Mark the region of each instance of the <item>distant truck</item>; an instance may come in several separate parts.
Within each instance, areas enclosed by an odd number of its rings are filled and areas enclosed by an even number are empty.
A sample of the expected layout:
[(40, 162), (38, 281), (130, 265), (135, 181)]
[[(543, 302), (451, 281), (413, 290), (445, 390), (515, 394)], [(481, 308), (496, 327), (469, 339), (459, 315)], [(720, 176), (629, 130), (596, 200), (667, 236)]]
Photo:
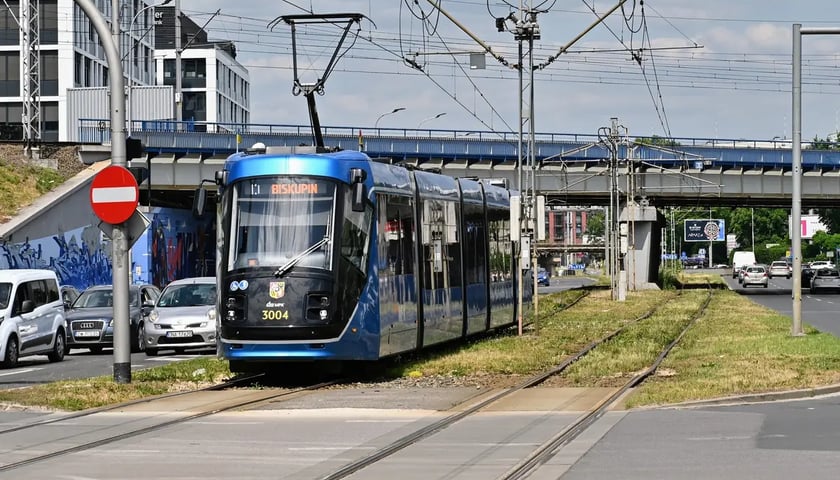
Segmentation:
[(733, 255), (732, 265), (733, 267), (732, 274), (732, 278), (736, 278), (738, 275), (738, 271), (745, 266), (752, 265), (756, 263), (755, 254), (751, 251), (736, 251)]

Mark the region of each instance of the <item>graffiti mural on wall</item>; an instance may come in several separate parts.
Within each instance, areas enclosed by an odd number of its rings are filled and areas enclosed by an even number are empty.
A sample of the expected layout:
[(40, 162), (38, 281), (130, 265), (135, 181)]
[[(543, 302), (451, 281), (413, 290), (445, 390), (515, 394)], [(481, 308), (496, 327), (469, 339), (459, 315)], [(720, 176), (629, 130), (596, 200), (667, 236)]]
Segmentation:
[(62, 285), (72, 285), (79, 289), (84, 289), (92, 285), (111, 283), (112, 273), (110, 254), (110, 242), (104, 241), (100, 231), (96, 226), (85, 226), (49, 237), (29, 239), (21, 243), (0, 243), (0, 269), (20, 269), (25, 268), (50, 269), (56, 272)]
[(191, 277), (215, 275), (215, 228), (213, 218), (194, 219), (190, 210), (162, 208), (155, 213), (149, 237), (151, 258), (151, 283), (160, 286), (164, 286), (173, 280)]
[[(189, 210), (157, 208), (149, 228), (132, 248), (132, 279), (135, 283), (148, 282), (161, 287), (176, 279), (198, 276), (215, 276), (215, 226), (212, 216), (196, 220)], [(0, 243), (0, 269), (44, 268), (53, 270), (57, 273), (62, 284), (72, 285), (81, 290), (93, 285), (112, 284), (111, 245), (107, 237), (95, 226), (86, 226), (71, 231), (37, 239), (29, 239), (21, 243)]]

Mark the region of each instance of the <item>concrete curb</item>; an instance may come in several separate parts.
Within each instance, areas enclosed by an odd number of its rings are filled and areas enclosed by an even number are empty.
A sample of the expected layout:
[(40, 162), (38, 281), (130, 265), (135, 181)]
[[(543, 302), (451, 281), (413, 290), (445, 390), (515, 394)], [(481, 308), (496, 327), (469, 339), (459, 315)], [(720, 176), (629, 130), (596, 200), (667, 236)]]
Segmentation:
[(691, 401), (648, 407), (660, 409), (667, 408), (687, 408), (713, 406), (737, 404), (757, 403), (788, 400), (805, 399), (825, 395), (840, 393), (840, 384), (834, 384), (832, 385), (796, 390), (791, 390), (776, 392), (771, 392), (714, 398), (714, 399)]

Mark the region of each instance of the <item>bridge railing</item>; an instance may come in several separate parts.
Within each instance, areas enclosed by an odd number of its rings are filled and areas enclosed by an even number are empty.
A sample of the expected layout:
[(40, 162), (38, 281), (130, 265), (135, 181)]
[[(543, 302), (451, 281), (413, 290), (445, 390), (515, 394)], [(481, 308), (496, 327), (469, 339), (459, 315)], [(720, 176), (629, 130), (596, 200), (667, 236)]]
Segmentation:
[[(394, 158), (422, 158), (459, 159), (500, 162), (517, 161), (519, 132), (480, 131), (441, 129), (378, 128), (339, 126), (324, 126), (322, 132), (327, 146), (344, 149), (362, 150), (372, 156), (386, 156)], [(149, 151), (155, 153), (171, 152), (225, 155), (245, 149), (259, 141), (269, 145), (291, 146), (312, 145), (312, 133), (309, 125), (220, 123), (162, 120), (132, 121), (131, 136), (140, 139)], [(622, 151), (624, 156), (663, 166), (702, 169), (714, 167), (729, 168), (791, 168), (791, 140), (781, 139), (766, 140), (636, 137), (634, 154)], [(597, 135), (562, 133), (536, 133), (535, 157), (541, 162), (598, 162), (609, 157), (609, 150), (599, 143)], [(840, 169), (840, 149), (810, 149), (811, 143), (803, 143), (802, 169)], [(103, 119), (80, 119), (80, 140), (85, 143), (110, 143), (110, 122)], [(836, 144), (823, 145), (838, 148)]]

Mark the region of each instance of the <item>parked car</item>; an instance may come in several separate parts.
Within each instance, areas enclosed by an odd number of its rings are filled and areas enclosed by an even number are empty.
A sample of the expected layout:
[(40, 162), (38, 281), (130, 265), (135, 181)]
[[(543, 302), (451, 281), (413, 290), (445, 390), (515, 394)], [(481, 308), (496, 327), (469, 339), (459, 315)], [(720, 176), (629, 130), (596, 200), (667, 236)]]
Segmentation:
[[(101, 285), (88, 288), (77, 298), (66, 315), (67, 331), (67, 351), (71, 348), (87, 348), (94, 353), (100, 353), (105, 347), (113, 347), (113, 287), (109, 285)], [(160, 290), (152, 284), (129, 285), (129, 298), (130, 342), (132, 352), (138, 352), (143, 350), (145, 346), (141, 333), (146, 317), (160, 294)]]
[(810, 288), (811, 280), (814, 274), (815, 274), (815, 270), (813, 270), (807, 265), (803, 265), (800, 273), (801, 277), (801, 287), (802, 289), (806, 288)]
[(66, 310), (70, 308), (70, 307), (80, 294), (78, 289), (71, 285), (60, 285), (60, 289), (61, 297)]
[(56, 274), (52, 270), (28, 269), (0, 270), (0, 365), (7, 368), (16, 366), (21, 357), (46, 354), (51, 362), (61, 361), (64, 357), (66, 340), (64, 310)]
[(768, 274), (770, 278), (783, 276), (788, 279), (791, 278), (792, 272), (786, 261), (773, 261), (770, 265)]
[(825, 260), (820, 260), (818, 261), (812, 261), (809, 265), (809, 267), (813, 270), (817, 270), (821, 268), (835, 268), (835, 266), (832, 262)]
[(738, 283), (743, 283), (743, 280), (748, 266), (744, 265), (746, 266), (739, 267), (737, 271), (737, 277)]
[(813, 294), (823, 291), (840, 291), (840, 272), (834, 268), (819, 268), (813, 272), (815, 272), (811, 279), (810, 286), (810, 293)]
[(733, 253), (732, 262), (733, 271), (732, 274), (732, 278), (736, 278), (738, 275), (740, 270), (746, 266), (752, 265), (756, 263), (755, 254), (751, 251), (737, 251)]
[(745, 268), (745, 272), (742, 280), (742, 284), (745, 288), (751, 285), (758, 285), (767, 288), (769, 283), (767, 268), (763, 265), (752, 265)]
[(550, 286), (550, 276), (548, 272), (544, 269), (539, 269), (537, 276), (538, 285)]
[(165, 287), (149, 316), (149, 321), (144, 324), (143, 334), (146, 354), (153, 357), (162, 349), (174, 349), (176, 353), (181, 353), (187, 348), (216, 348), (216, 277), (197, 277), (173, 281)]

